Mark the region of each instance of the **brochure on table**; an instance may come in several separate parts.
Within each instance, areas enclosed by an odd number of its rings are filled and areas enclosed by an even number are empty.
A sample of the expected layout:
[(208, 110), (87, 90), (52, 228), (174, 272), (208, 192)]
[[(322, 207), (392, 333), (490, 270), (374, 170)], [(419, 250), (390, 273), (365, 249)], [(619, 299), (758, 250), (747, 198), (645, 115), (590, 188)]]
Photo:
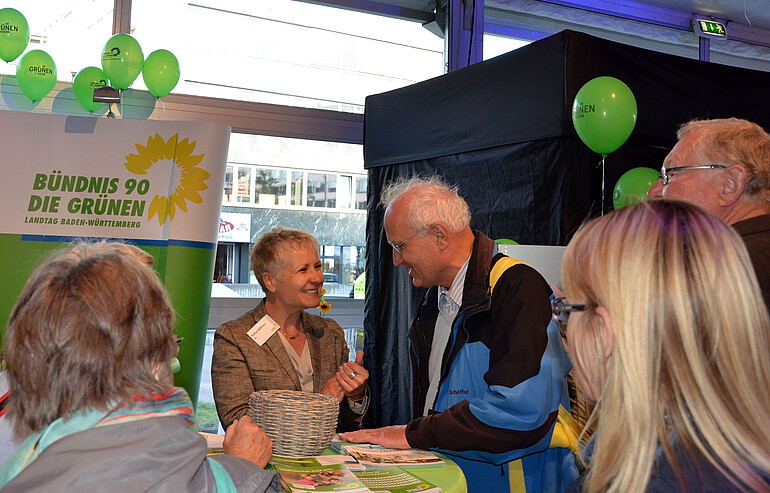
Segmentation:
[(411, 493), (415, 492), (432, 493), (442, 492), (441, 488), (411, 474), (407, 471), (395, 466), (366, 468), (352, 457), (347, 455), (324, 455), (311, 457), (296, 457), (272, 456), (269, 467), (279, 471), (281, 482), (285, 492), (326, 491), (362, 493)]
[(444, 465), (444, 461), (434, 453), (429, 451), (418, 449), (391, 449), (371, 444), (357, 444), (340, 441), (335, 437), (330, 445), (331, 448), (341, 453), (350, 455), (359, 463), (366, 466), (397, 466), (403, 468), (426, 467), (440, 467)]
[(277, 456), (272, 456), (269, 467), (279, 471), (281, 483), (285, 491), (294, 492), (319, 491), (328, 491), (362, 493), (366, 493), (370, 491), (344, 464), (344, 459), (339, 459), (341, 456), (293, 457)]

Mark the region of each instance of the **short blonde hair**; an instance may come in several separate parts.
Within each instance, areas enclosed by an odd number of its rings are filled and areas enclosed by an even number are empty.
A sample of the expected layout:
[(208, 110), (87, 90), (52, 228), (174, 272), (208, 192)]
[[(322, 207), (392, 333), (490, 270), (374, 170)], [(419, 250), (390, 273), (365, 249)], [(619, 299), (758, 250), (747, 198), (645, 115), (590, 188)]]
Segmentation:
[[(677, 471), (675, 455), (682, 451), (704, 457), (740, 488), (766, 491), (770, 486), (770, 429), (767, 425), (770, 402), (770, 320), (746, 249), (737, 233), (719, 219), (695, 205), (672, 201), (656, 200), (624, 208), (582, 226), (567, 247), (562, 265), (563, 285), (572, 302), (589, 305), (580, 323), (570, 327), (567, 336), (599, 341), (602, 322), (594, 307), (607, 308), (616, 333), (611, 357), (605, 362), (597, 405), (601, 412), (592, 416), (591, 423), (598, 422), (595, 448), (583, 491), (643, 492), (650, 479), (658, 446), (662, 446), (666, 458)], [(576, 367), (585, 367), (588, 358), (604, 359), (600, 354), (581, 354), (591, 343), (576, 346), (571, 356)], [(673, 449), (670, 438), (677, 435), (683, 449)]]
[(265, 233), (260, 237), (252, 248), (250, 258), (254, 274), (262, 289), (267, 293), (267, 289), (262, 278), (265, 271), (275, 276), (279, 270), (283, 268), (286, 262), (289, 249), (294, 249), (306, 246), (318, 251), (319, 246), (315, 237), (309, 233), (304, 231), (290, 228), (279, 227)]
[(30, 276), (10, 316), (6, 336), (6, 359), (12, 398), (9, 405), (16, 437), (21, 438), (41, 429), (60, 417), (66, 419), (74, 412), (89, 408), (105, 409), (110, 403), (127, 398), (136, 393), (147, 395), (149, 390), (162, 391), (170, 388), (171, 374), (170, 360), (175, 356), (177, 348), (173, 332), (174, 312), (163, 287), (151, 268), (122, 246), (111, 243), (89, 244), (82, 243), (57, 252)]

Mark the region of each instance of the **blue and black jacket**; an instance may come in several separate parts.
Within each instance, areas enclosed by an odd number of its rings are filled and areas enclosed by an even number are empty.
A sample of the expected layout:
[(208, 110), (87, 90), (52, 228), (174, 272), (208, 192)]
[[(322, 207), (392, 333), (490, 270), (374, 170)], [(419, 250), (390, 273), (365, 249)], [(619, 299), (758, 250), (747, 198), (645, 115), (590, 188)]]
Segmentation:
[[(563, 345), (558, 325), (552, 321), (550, 301), (551, 289), (539, 273), (524, 263), (513, 262), (501, 254), (494, 256), (494, 241), (475, 231), (476, 237), (465, 281), (462, 305), (453, 323), (452, 333), (443, 357), (439, 390), (430, 415), (412, 420), (407, 426), (406, 437), (412, 447), (437, 450), (448, 454), (465, 472), (469, 492), (480, 491), (487, 493), (509, 491), (562, 492), (578, 475), (571, 450), (552, 445), (561, 407), (564, 413), (569, 408), (566, 378), (571, 366)], [(437, 298), (438, 288), (432, 287), (409, 331), (413, 374), (413, 416), (422, 416), (428, 385), (428, 363), (435, 323), (438, 315)]]

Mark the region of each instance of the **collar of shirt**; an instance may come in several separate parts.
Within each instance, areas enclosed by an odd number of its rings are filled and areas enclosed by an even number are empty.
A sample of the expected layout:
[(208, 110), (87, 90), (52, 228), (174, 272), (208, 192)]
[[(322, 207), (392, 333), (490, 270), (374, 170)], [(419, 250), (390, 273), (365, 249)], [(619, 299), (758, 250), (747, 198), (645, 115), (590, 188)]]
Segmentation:
[(464, 263), (456, 275), (449, 289), (439, 285), (438, 292), (438, 297), (439, 309), (441, 309), (441, 305), (442, 295), (446, 294), (447, 297), (459, 308), (462, 304), (464, 285), (470, 258), (470, 255)]

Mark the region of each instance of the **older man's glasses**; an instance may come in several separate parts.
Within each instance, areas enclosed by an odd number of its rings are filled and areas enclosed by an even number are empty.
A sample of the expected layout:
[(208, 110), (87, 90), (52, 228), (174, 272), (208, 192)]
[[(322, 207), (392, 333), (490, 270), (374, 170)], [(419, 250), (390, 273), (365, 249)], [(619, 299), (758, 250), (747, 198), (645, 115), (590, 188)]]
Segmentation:
[(662, 181), (663, 186), (665, 186), (669, 183), (670, 179), (670, 172), (674, 171), (678, 171), (700, 169), (708, 169), (727, 168), (723, 165), (694, 165), (692, 166), (683, 166), (667, 168), (664, 166), (661, 167), (660, 173), (660, 177)]
[(401, 255), (403, 253), (403, 249), (407, 243), (409, 241), (416, 236), (422, 232), (424, 230), (418, 230), (417, 232), (410, 237), (403, 241), (398, 243), (388, 242), (391, 247), (397, 252)]
[(561, 324), (566, 325), (569, 319), (569, 315), (573, 312), (581, 312), (586, 310), (587, 305), (583, 304), (572, 304), (563, 302), (567, 298), (562, 297), (554, 299), (551, 303), (552, 307), (553, 318)]

